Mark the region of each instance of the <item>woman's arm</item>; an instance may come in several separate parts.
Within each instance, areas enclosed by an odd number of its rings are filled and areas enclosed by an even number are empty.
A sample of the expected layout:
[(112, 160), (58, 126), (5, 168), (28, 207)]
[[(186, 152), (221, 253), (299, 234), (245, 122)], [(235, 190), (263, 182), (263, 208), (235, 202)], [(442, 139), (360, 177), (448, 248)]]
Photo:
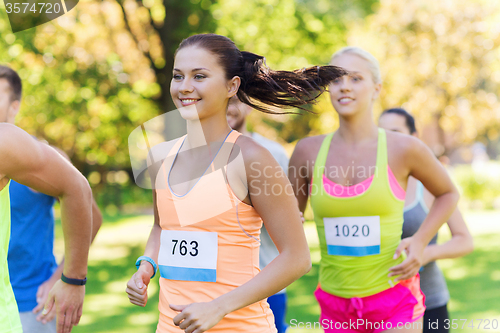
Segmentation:
[[(457, 207), (447, 222), (452, 238), (448, 241), (442, 244), (432, 244), (427, 246), (424, 251), (423, 265), (440, 259), (455, 258), (463, 256), (473, 251), (473, 239), (469, 231), (461, 213)], [(431, 207), (434, 198), (424, 187), (424, 200), (427, 205)]]
[(313, 165), (309, 162), (310, 160), (311, 151), (315, 151), (314, 147), (311, 147), (315, 138), (307, 138), (299, 141), (294, 150), (289, 162), (288, 175), (294, 193), (298, 201), (299, 209), (302, 213), (305, 211), (309, 194), (309, 188), (312, 176), (312, 171)]
[(249, 193), (254, 207), (261, 217), (268, 232), (280, 253), (278, 257), (262, 270), (260, 274), (246, 284), (240, 292), (248, 297), (241, 297), (241, 301), (236, 301), (234, 295), (223, 295), (227, 299), (223, 301), (229, 305), (230, 312), (272, 295), (279, 291), (309, 271), (311, 267), (309, 250), (303, 229), (299, 211), (292, 187), (284, 173), (274, 173), (270, 176), (262, 171), (268, 166), (272, 166), (272, 170), (279, 170), (277, 162), (267, 150), (254, 144), (249, 140), (237, 140), (242, 148), (249, 185)]
[(398, 136), (399, 146), (402, 149), (399, 158), (406, 163), (408, 174), (421, 181), (424, 186), (434, 195), (435, 199), (426, 218), (416, 233), (408, 240), (402, 241), (396, 250), (395, 258), (399, 257), (402, 251), (406, 249), (408, 256), (401, 264), (391, 268), (389, 276), (400, 275), (394, 281), (407, 279), (415, 275), (420, 268), (423, 262), (423, 255), (425, 247), (438, 231), (442, 224), (447, 221), (456, 207), (459, 196), (458, 192), (444, 168), (425, 144), (419, 140), (410, 136), (399, 135), (394, 133), (392, 134)]
[(240, 137), (237, 142), (243, 153), (247, 181), (252, 204), (263, 220), (266, 228), (280, 253), (275, 259), (258, 274), (248, 282), (208, 303), (196, 303), (189, 305), (171, 305), (171, 309), (182, 312), (174, 318), (174, 323), (182, 329), (198, 333), (209, 329), (221, 320), (225, 315), (263, 299), (278, 292), (310, 270), (311, 262), (308, 247), (302, 226), (300, 215), (291, 185), (283, 172), (273, 172), (271, 176), (266, 170), (280, 170), (278, 164), (268, 151), (255, 143), (250, 138)]
[[(139, 269), (134, 274), (127, 284), (126, 292), (127, 292), (130, 302), (136, 305), (144, 307), (147, 303), (147, 288), (154, 273), (154, 268), (149, 262), (142, 260)], [(158, 264), (158, 255), (160, 246), (161, 230), (157, 208), (156, 190), (153, 190), (154, 214), (154, 224), (153, 226), (145, 248), (144, 255), (153, 259)]]

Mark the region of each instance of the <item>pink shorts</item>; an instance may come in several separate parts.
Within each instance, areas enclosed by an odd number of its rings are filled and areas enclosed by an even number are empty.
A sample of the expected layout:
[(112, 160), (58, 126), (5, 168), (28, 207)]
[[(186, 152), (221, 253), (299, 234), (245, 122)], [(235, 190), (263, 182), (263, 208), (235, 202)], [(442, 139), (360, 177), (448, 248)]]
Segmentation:
[[(321, 308), (320, 325), (327, 332), (347, 332), (378, 333), (392, 328), (403, 327), (407, 324), (407, 328), (414, 327), (409, 323), (413, 323), (423, 316), (425, 311), (425, 297), (420, 288), (420, 277), (417, 275), (410, 279), (402, 281), (393, 287), (371, 296), (347, 299), (332, 295), (324, 291), (320, 287), (314, 292)], [(418, 324), (414, 324), (416, 329)]]

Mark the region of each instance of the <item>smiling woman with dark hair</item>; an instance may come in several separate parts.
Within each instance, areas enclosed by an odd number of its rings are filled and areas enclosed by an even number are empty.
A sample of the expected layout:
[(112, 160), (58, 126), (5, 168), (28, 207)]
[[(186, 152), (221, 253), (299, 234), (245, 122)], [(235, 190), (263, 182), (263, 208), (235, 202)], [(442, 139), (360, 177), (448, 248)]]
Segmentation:
[[(276, 332), (273, 315), (265, 298), (276, 293), (307, 272), (311, 266), (310, 256), (295, 198), (284, 172), (267, 176), (266, 168), (278, 169), (279, 165), (268, 150), (256, 143), (252, 138), (240, 134), (229, 127), (226, 116), (229, 99), (236, 95), (243, 102), (262, 112), (273, 112), (271, 107), (302, 107), (314, 101), (324, 91), (326, 86), (345, 73), (336, 66), (315, 67), (294, 71), (274, 71), (265, 66), (263, 57), (247, 52), (241, 52), (228, 37), (211, 34), (191, 36), (183, 41), (176, 52), (170, 93), (182, 116), (187, 120), (187, 135), (175, 141), (157, 175), (154, 192), (155, 222), (143, 256), (138, 259), (138, 270), (127, 284), (127, 292), (131, 303), (142, 306), (147, 303), (147, 286), (159, 265), (160, 277), (160, 315), (157, 332), (224, 332), (269, 333)], [(263, 222), (280, 253), (269, 265), (259, 272), (259, 234)]]

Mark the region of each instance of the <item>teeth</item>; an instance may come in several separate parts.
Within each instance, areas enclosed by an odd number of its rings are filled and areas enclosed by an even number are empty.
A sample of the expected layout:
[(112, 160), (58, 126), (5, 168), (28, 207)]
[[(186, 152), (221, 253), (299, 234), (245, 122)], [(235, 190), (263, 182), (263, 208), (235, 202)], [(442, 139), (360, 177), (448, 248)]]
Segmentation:
[(347, 98), (342, 98), (341, 97), (340, 102), (345, 102), (353, 100), (350, 98), (345, 97)]
[(185, 103), (190, 103), (198, 101), (199, 100), (193, 99), (183, 99), (182, 102)]

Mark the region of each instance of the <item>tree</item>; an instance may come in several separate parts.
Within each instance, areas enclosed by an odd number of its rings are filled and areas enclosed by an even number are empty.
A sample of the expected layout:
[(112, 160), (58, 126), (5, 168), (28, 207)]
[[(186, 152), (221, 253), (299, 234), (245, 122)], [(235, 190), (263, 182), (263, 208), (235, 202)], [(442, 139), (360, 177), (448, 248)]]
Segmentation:
[[(217, 20), (217, 28), (215, 32), (227, 36), (233, 40), (240, 49), (266, 56), (267, 63), (271, 68), (291, 70), (316, 65), (327, 65), (333, 52), (346, 43), (346, 20), (361, 18), (372, 12), (374, 0), (338, 1), (318, 0), (258, 0), (254, 1), (232, 0), (220, 0), (212, 6), (213, 17)], [(324, 94), (319, 104), (312, 108), (316, 114), (269, 116), (256, 111), (247, 118), (251, 129), (283, 143), (293, 142), (306, 136), (332, 131), (338, 124), (336, 115), (330, 104), (328, 94)]]
[(58, 19), (56, 24), (51, 22), (39, 27), (15, 34), (9, 32), (8, 22), (3, 14), (0, 19), (2, 42), (1, 61), (8, 64), (19, 72), (24, 84), (23, 99), (18, 125), (28, 131), (65, 150), (80, 169), (85, 172), (88, 165), (98, 165), (119, 168), (128, 164), (128, 157), (125, 149), (128, 135), (134, 127), (150, 118), (157, 113), (156, 108), (149, 98), (158, 94), (159, 90), (149, 69), (149, 63), (138, 51), (133, 49), (128, 38), (119, 32), (121, 27), (112, 18), (120, 11), (109, 2), (99, 3), (80, 3), (78, 11), (74, 10)]
[[(242, 49), (266, 55), (269, 65), (278, 69), (300, 68), (312, 64), (326, 64), (333, 50), (344, 42), (345, 26), (341, 19), (346, 12), (348, 17), (357, 17), (370, 10), (373, 0), (356, 0), (353, 7), (345, 0), (335, 2), (304, 0), (264, 0), (252, 1), (230, 0), (107, 0), (99, 2), (81, 2), (71, 11), (59, 18), (41, 26), (14, 34), (10, 32), (8, 20), (4, 12), (0, 13), (0, 61), (7, 63), (19, 72), (24, 84), (22, 111), (18, 119), (21, 127), (66, 151), (80, 170), (87, 174), (97, 170), (105, 182), (107, 170), (129, 169), (127, 139), (132, 130), (149, 119), (175, 108), (170, 98), (169, 87), (175, 50), (182, 39), (194, 33), (215, 32), (229, 36)], [(291, 142), (313, 131), (322, 131), (326, 124), (335, 125), (333, 113), (323, 112), (324, 107), (319, 109), (319, 115), (269, 117), (254, 113), (251, 125), (268, 136), (277, 137), (279, 133), (283, 140)]]
[(384, 81), (379, 111), (384, 108), (402, 105), (414, 113), (423, 124), (438, 122), (441, 144), (435, 148), (436, 153), (444, 152), (447, 147), (444, 133), (451, 133), (456, 142), (468, 143), (478, 139), (495, 140), (499, 136), (500, 105), (498, 99), (500, 79), (500, 63), (498, 55), (500, 44), (500, 7), (496, 2), (477, 0), (465, 2), (421, 0), (398, 1), (394, 0), (384, 0), (375, 14), (363, 22), (357, 22), (353, 25), (348, 39), (350, 44), (362, 46), (374, 54), (379, 60), (382, 68)]
[(117, 0), (122, 9), (125, 27), (134, 40), (137, 48), (141, 50), (149, 60), (157, 81), (160, 86), (160, 94), (156, 99), (161, 112), (166, 112), (176, 109), (170, 96), (170, 84), (174, 59), (174, 53), (181, 41), (191, 34), (213, 32), (215, 24), (210, 11), (212, 4), (211, 0), (192, 0), (188, 1), (180, 0)]

